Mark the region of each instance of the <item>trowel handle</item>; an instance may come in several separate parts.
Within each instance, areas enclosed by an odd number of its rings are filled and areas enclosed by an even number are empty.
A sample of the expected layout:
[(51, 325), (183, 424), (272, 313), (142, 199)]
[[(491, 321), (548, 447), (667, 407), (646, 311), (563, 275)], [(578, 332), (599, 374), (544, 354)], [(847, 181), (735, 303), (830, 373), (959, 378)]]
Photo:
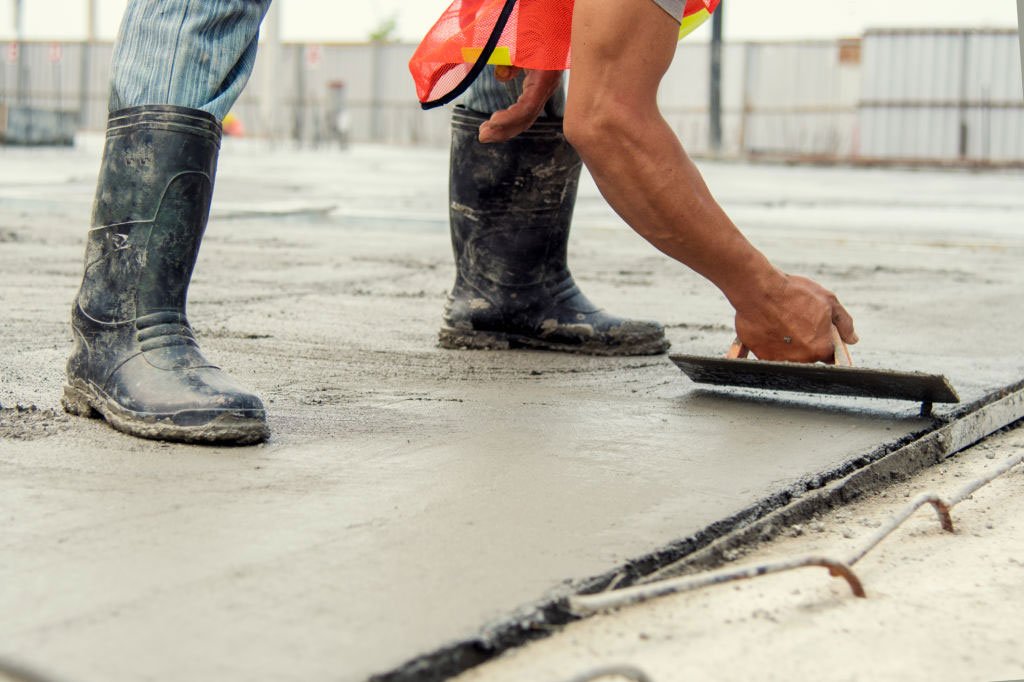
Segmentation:
[(747, 358), (749, 353), (749, 348), (742, 343), (738, 337), (736, 336), (725, 357), (728, 359), (738, 359)]
[(849, 367), (853, 365), (852, 357), (848, 347), (842, 338), (838, 328), (832, 324), (831, 331), (834, 349), (834, 364), (837, 366), (845, 366)]
[[(843, 340), (836, 326), (832, 324), (831, 332), (834, 349), (834, 364), (837, 366), (853, 366), (852, 357), (846, 344)], [(726, 355), (727, 359), (740, 359), (747, 358), (750, 352), (748, 347), (737, 338), (735, 338)]]

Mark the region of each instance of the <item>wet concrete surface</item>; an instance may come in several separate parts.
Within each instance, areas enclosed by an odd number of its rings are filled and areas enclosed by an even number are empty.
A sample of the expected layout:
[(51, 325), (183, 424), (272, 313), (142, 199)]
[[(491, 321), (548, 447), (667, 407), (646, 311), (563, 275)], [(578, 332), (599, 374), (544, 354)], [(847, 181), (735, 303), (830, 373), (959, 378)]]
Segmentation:
[[(901, 517), (905, 522), (852, 566), (866, 593), (866, 600), (854, 597), (848, 584), (819, 567), (804, 567), (663, 597), (573, 623), (552, 636), (511, 651), (456, 678), (457, 682), (521, 682), (525, 680), (623, 680), (627, 677), (584, 675), (596, 669), (627, 665), (658, 682), (683, 680), (785, 682), (811, 680), (818, 682), (1021, 680), (1024, 658), (1016, 633), (1024, 629), (1024, 594), (1020, 589), (1024, 568), (1024, 464), (1018, 464), (979, 489), (977, 483), (1023, 458), (1024, 432), (1020, 427), (990, 438), (901, 483), (784, 529), (770, 542), (747, 542), (722, 568), (733, 571), (788, 562), (810, 556), (842, 560), (865, 551), (879, 532)], [(953, 501), (968, 484), (975, 492), (951, 509), (952, 533), (943, 530), (935, 513), (927, 505), (906, 519), (906, 510), (925, 493)]]
[[(59, 411), (63, 363), (71, 343), (67, 316), (78, 279), (100, 145), (91, 140), (74, 150), (0, 150), (0, 406), (0, 654), (71, 680), (358, 680), (392, 669), (417, 656), (502, 627), (529, 605), (758, 505), (933, 426), (912, 403), (697, 389), (665, 357), (595, 358), (528, 352), (457, 352), (434, 347), (445, 294), (453, 278), (446, 228), (446, 152), (360, 146), (347, 153), (264, 149), (227, 141), (213, 214), (191, 292), (189, 313), (206, 353), (266, 398), (274, 437), (257, 448), (212, 448), (141, 441)], [(806, 168), (703, 163), (709, 184), (740, 226), (783, 268), (818, 278), (837, 291), (859, 324), (854, 360), (866, 367), (945, 373), (968, 404), (1024, 379), (1021, 308), (1024, 207), (1020, 175)], [(570, 250), (572, 267), (587, 295), (615, 312), (664, 321), (675, 352), (718, 355), (732, 341), (730, 308), (711, 286), (664, 258), (621, 224), (585, 178)], [(963, 408), (936, 406), (939, 421)]]

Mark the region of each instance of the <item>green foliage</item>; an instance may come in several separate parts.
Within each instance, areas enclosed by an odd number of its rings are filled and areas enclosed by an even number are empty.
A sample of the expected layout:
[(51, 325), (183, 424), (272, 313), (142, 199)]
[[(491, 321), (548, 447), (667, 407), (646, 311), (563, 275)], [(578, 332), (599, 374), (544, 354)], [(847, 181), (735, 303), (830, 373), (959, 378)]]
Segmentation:
[(396, 41), (396, 33), (398, 21), (397, 13), (394, 13), (380, 21), (376, 28), (370, 32), (369, 37), (370, 41), (387, 43)]

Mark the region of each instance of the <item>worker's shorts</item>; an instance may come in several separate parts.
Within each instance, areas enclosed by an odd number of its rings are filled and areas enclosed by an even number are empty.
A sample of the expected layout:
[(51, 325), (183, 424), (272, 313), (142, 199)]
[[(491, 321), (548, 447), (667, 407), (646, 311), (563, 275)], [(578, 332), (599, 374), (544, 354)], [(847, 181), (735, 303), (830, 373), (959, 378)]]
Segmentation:
[(685, 0), (654, 0), (654, 2), (677, 21), (681, 21), (684, 12)]

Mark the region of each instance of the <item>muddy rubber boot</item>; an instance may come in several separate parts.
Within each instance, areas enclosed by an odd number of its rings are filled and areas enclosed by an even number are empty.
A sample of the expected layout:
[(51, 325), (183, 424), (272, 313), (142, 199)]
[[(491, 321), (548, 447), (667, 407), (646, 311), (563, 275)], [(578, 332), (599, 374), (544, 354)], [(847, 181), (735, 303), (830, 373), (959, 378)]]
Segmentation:
[(485, 349), (532, 348), (602, 355), (643, 355), (663, 353), (670, 346), (658, 322), (625, 319), (608, 314), (590, 302), (575, 283), (567, 267), (567, 243), (582, 161), (564, 138), (561, 119), (543, 119), (511, 141), (501, 144), (481, 144), (477, 138), (479, 125), (489, 117), (458, 106), (453, 114), (450, 183), (450, 225), (457, 272), (455, 284), (448, 298), (438, 342), (442, 347)]
[(92, 221), (87, 241), (83, 282), (72, 309), (74, 347), (67, 365), (67, 381), (62, 402), (69, 414), (103, 417), (118, 430), (140, 437), (183, 442), (248, 444), (265, 440), (269, 433), (262, 401), (204, 358), (186, 317), (187, 292), (210, 209), (221, 130), (218, 120), (205, 112), (173, 106), (146, 106), (120, 110), (110, 114)]

